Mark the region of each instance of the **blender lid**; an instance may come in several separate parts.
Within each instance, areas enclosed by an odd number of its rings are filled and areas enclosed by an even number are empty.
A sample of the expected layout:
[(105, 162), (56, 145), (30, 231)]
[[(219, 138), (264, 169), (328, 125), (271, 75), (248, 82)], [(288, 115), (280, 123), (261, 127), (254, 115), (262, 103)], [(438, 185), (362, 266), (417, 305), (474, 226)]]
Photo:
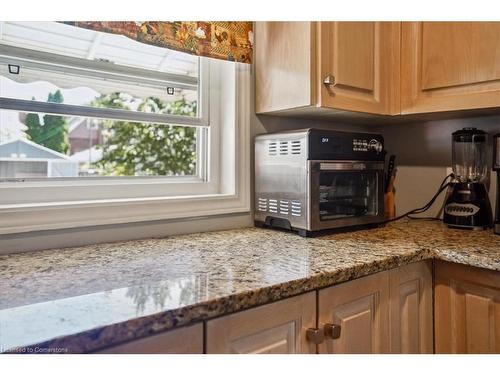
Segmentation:
[(473, 127), (466, 127), (453, 133), (452, 132), (453, 141), (460, 142), (486, 142), (487, 133), (483, 131)]

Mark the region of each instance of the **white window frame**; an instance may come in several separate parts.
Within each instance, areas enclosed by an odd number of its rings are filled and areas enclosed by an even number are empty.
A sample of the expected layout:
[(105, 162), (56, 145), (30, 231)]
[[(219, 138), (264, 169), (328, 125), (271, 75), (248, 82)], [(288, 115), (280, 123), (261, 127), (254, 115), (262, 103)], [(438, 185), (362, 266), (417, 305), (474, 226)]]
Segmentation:
[[(198, 176), (177, 177), (115, 178), (92, 178), (14, 182), (0, 182), (0, 234), (18, 233), (42, 230), (70, 228), (158, 220), (207, 216), (250, 211), (249, 117), (250, 71), (249, 65), (226, 62), (210, 63), (208, 59), (202, 59), (200, 75), (201, 83), (201, 98), (207, 98), (210, 89), (209, 107), (207, 112), (207, 100), (202, 99), (201, 108), (200, 124), (190, 125), (209, 125), (209, 129), (199, 127), (197, 147), (209, 147), (209, 160), (197, 160)], [(175, 121), (167, 120), (167, 122), (179, 124), (179, 116), (175, 116)], [(8, 107), (8, 101), (2, 100), (1, 107)], [(200, 149), (199, 156), (205, 151)]]

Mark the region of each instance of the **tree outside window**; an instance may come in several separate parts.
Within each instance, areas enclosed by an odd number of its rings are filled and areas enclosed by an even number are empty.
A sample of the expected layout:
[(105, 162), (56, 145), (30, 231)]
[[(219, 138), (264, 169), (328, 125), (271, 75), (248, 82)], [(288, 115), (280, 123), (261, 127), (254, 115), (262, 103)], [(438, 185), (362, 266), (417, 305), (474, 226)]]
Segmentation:
[[(94, 175), (109, 176), (145, 176), (150, 175), (167, 176), (194, 175), (196, 171), (196, 129), (192, 127), (187, 127), (161, 124), (143, 123), (105, 119), (96, 121), (97, 125), (102, 133), (102, 142), (96, 145), (96, 149), (100, 151), (100, 159), (87, 162), (84, 169), (92, 170)], [(28, 139), (40, 145), (66, 155), (74, 153), (71, 149), (69, 139), (69, 126), (67, 117), (55, 115), (42, 115), (30, 113), (25, 116), (24, 122), (26, 126), (25, 134)], [(165, 102), (157, 98), (149, 97), (142, 101), (137, 108), (138, 111), (188, 116), (196, 116), (197, 106), (196, 101), (189, 101), (184, 98), (171, 102)], [(89, 104), (94, 107), (122, 109), (127, 109), (134, 100), (130, 95), (118, 92), (102, 95)], [(60, 90), (48, 94), (47, 102), (56, 103), (64, 103), (64, 98)]]

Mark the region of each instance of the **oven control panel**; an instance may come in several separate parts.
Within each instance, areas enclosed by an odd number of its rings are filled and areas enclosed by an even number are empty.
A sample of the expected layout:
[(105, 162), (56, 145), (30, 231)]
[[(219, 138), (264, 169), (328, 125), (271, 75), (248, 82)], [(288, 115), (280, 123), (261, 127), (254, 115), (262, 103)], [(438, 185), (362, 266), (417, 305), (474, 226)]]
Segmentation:
[(384, 160), (385, 156), (384, 147), (384, 141), (382, 135), (371, 133), (359, 133), (314, 129), (309, 129), (308, 134), (308, 142), (309, 160), (364, 160), (379, 161)]
[(380, 152), (383, 150), (383, 146), (381, 142), (379, 140), (375, 139), (368, 139), (354, 138), (352, 144), (352, 150), (355, 152), (366, 152), (371, 151)]

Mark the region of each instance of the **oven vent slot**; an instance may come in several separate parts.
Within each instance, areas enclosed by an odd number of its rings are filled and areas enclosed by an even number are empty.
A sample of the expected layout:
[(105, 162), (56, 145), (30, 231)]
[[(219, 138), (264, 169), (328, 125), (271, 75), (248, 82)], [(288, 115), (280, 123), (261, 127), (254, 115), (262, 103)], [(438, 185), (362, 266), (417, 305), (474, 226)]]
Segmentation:
[(291, 154), (298, 155), (300, 155), (302, 151), (302, 142), (299, 140), (294, 140), (296, 141), (291, 141)]
[(289, 214), (289, 201), (287, 200), (280, 200), (279, 204), (279, 208), (280, 214), (287, 215)]
[(275, 156), (277, 155), (277, 151), (278, 147), (277, 142), (272, 141), (268, 143), (268, 155), (271, 156)]
[(278, 213), (278, 201), (275, 199), (269, 199), (268, 202), (268, 211), (272, 213)]
[(267, 210), (267, 199), (265, 198), (259, 198), (258, 201), (258, 210), (261, 211), (266, 212)]
[(280, 141), (279, 144), (279, 154), (282, 155), (288, 155), (289, 153), (289, 142), (287, 141)]
[(273, 156), (300, 155), (302, 152), (302, 140), (294, 140), (292, 141), (268, 141), (268, 155)]
[(301, 202), (297, 201), (293, 201), (282, 199), (268, 199), (260, 197), (259, 196), (257, 204), (257, 210), (262, 212), (266, 212), (288, 216), (290, 215), (298, 217), (302, 216), (302, 206)]
[(291, 204), (291, 212), (292, 216), (301, 216), (302, 212), (302, 208), (301, 203), (296, 201), (292, 201)]

